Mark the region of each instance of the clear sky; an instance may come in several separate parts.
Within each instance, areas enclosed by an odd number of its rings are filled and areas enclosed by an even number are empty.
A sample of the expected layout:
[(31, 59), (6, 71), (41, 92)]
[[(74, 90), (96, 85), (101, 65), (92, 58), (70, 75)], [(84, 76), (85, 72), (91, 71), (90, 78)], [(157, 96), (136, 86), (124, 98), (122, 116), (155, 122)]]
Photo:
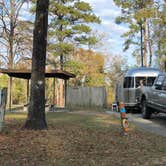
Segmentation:
[(95, 25), (92, 27), (98, 31), (98, 32), (102, 34), (102, 33), (106, 36), (105, 38), (104, 45), (98, 49), (111, 55), (112, 54), (121, 55), (125, 56), (128, 61), (128, 63), (132, 64), (135, 63), (135, 62), (131, 55), (132, 50), (131, 49), (127, 50), (129, 51), (123, 52), (123, 47), (124, 39), (120, 36), (124, 33), (128, 31), (128, 27), (125, 25), (117, 25), (115, 22), (115, 18), (121, 14), (121, 10), (114, 4), (113, 0), (84, 0), (84, 1), (89, 3), (91, 6), (95, 14), (100, 17), (101, 21), (102, 21), (100, 25)]

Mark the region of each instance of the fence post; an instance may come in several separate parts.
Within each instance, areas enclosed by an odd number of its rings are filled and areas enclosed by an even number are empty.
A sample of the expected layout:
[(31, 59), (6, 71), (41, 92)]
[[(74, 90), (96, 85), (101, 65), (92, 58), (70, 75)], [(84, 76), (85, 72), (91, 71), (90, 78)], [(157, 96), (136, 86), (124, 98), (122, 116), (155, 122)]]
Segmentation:
[(6, 107), (7, 95), (7, 88), (4, 88), (0, 90), (0, 133), (2, 131), (4, 123), (4, 119)]

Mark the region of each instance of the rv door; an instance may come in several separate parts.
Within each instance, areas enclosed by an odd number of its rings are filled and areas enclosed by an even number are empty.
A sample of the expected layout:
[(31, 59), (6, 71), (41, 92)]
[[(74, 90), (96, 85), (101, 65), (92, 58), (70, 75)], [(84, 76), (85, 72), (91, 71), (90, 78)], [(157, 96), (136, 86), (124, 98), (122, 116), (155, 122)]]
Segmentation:
[(124, 89), (124, 102), (127, 104), (131, 103), (132, 101), (131, 97), (133, 96), (132, 92), (134, 91), (132, 90), (134, 87), (134, 77), (125, 77), (124, 80), (124, 87), (123, 85)]

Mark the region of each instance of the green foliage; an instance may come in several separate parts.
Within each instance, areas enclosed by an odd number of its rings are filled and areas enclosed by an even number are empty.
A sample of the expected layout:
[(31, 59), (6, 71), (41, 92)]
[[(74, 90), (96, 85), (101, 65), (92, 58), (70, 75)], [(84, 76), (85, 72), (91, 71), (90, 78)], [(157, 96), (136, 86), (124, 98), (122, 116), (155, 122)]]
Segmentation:
[[(119, 7), (120, 7), (122, 12), (121, 16), (118, 16), (115, 21), (116, 21), (117, 24), (126, 23), (129, 25), (129, 31), (121, 36), (126, 38), (126, 40), (124, 44), (124, 50), (127, 50), (132, 44), (136, 44), (135, 41), (140, 30), (140, 26), (139, 24), (140, 20), (138, 20), (136, 16), (138, 12), (141, 8), (141, 6), (138, 2), (138, 0), (136, 1), (130, 0), (132, 1), (118, 0), (114, 0), (115, 4)], [(141, 18), (142, 20), (142, 15)], [(139, 47), (139, 44), (138, 45)]]
[(166, 42), (166, 4), (164, 4), (160, 6), (158, 11), (158, 15), (157, 19), (154, 20), (154, 29), (155, 27), (154, 33), (155, 31), (154, 36), (157, 47), (156, 53), (157, 57), (156, 59), (158, 63), (157, 63), (163, 71), (166, 71), (166, 46), (165, 48)]
[(101, 73), (96, 73), (89, 75), (86, 80), (85, 83), (85, 85), (90, 86), (100, 86), (105, 85), (105, 75)]
[(6, 75), (1, 74), (0, 77), (0, 88), (8, 87), (8, 76)]
[[(13, 82), (12, 93), (13, 104), (21, 104), (26, 103), (26, 86), (27, 84), (25, 80), (13, 78)], [(0, 88), (8, 87), (9, 76), (8, 78), (8, 76), (3, 74), (3, 75), (0, 76)]]
[(79, 10), (84, 12), (88, 11), (92, 11), (92, 10), (89, 4), (82, 1), (82, 2), (79, 1), (75, 3), (75, 7)]
[(166, 54), (166, 50), (165, 46), (166, 42), (166, 5), (163, 4), (163, 5), (160, 10), (159, 12), (158, 10), (158, 17), (155, 21), (154, 19), (155, 31), (155, 36), (157, 39), (159, 43), (159, 47), (160, 47), (158, 51), (160, 55), (162, 54)]
[[(165, 27), (164, 19), (166, 15), (162, 13), (164, 13), (165, 12), (164, 7), (165, 6), (162, 1), (149, 0), (145, 1), (139, 0), (132, 0), (128, 1), (124, 0), (114, 0), (115, 4), (119, 7), (121, 8), (121, 16), (118, 16), (115, 20), (117, 24), (123, 23), (127, 23), (129, 27), (129, 31), (121, 36), (125, 38), (124, 49), (124, 50), (128, 50), (131, 45), (134, 45), (134, 48), (133, 55), (137, 55), (135, 53), (136, 51), (138, 56), (140, 59), (140, 50), (138, 54), (138, 49), (141, 50), (141, 37), (142, 39), (144, 44), (144, 48), (142, 45), (143, 52), (144, 50), (144, 55), (146, 55), (146, 53), (149, 53), (149, 58), (151, 58), (150, 52), (155, 52), (156, 48), (158, 53), (162, 50), (163, 51), (162, 46), (163, 42), (165, 46), (165, 41), (162, 39), (166, 37), (162, 33), (166, 31), (162, 29)], [(155, 46), (154, 48), (153, 46), (154, 44), (158, 45), (159, 44), (160, 45), (160, 49)], [(148, 25), (150, 28), (150, 30), (147, 30)], [(144, 36), (141, 36), (141, 27), (142, 29), (142, 35)], [(158, 38), (158, 41), (155, 40)], [(148, 42), (153, 41), (150, 43)], [(165, 37), (160, 37), (163, 36)]]
[(98, 53), (94, 53), (94, 52), (81, 49), (78, 49), (75, 53), (72, 58), (73, 60), (68, 61), (65, 66), (65, 68), (75, 74), (76, 74), (76, 78), (70, 83), (72, 83), (76, 86), (80, 85), (89, 86), (101, 86), (105, 84), (105, 75), (103, 71), (104, 63), (104, 56)]
[(60, 42), (56, 44), (55, 45), (55, 49), (57, 52), (56, 53), (60, 55), (63, 54), (64, 55), (68, 55), (69, 52), (73, 50), (73, 45), (65, 42)]
[(83, 62), (77, 61), (73, 61), (75, 60), (71, 61), (73, 60), (66, 62), (65, 65), (66, 68), (70, 68), (70, 69), (72, 72), (73, 73), (78, 76), (82, 74), (83, 74), (84, 67), (85, 63), (84, 65)]
[(83, 32), (86, 33), (90, 33), (91, 31), (90, 27), (83, 24), (79, 24), (81, 25), (77, 25), (73, 26), (73, 32), (76, 34), (82, 34)]
[(26, 81), (24, 80), (18, 79), (17, 78), (13, 79), (12, 96), (13, 94), (13, 104), (25, 104), (26, 102)]
[(91, 7), (88, 3), (78, 0), (61, 0), (57, 1), (51, 0), (50, 3), (49, 13), (51, 19), (49, 27), (50, 27), (49, 31), (49, 35), (50, 39), (49, 42), (49, 46), (52, 46), (47, 49), (51, 52), (57, 52), (53, 55), (66, 56), (64, 55), (69, 55), (73, 49), (72, 46), (74, 43), (84, 45), (95, 44), (96, 41), (94, 35), (92, 40), (91, 32), (92, 30), (88, 24), (91, 23), (100, 23), (100, 19), (96, 16), (94, 15)]

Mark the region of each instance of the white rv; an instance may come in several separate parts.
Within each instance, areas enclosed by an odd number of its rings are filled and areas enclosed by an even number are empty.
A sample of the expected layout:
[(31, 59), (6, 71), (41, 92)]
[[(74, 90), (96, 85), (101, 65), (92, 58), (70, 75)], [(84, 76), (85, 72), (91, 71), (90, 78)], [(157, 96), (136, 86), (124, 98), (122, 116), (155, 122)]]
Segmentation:
[(126, 109), (127, 108), (139, 108), (140, 106), (139, 99), (138, 101), (139, 93), (140, 93), (139, 88), (142, 86), (152, 86), (155, 79), (161, 72), (159, 69), (154, 68), (140, 67), (141, 68), (136, 68), (128, 70), (126, 74), (117, 80), (115, 88), (115, 99), (117, 103), (121, 102), (125, 102)]

